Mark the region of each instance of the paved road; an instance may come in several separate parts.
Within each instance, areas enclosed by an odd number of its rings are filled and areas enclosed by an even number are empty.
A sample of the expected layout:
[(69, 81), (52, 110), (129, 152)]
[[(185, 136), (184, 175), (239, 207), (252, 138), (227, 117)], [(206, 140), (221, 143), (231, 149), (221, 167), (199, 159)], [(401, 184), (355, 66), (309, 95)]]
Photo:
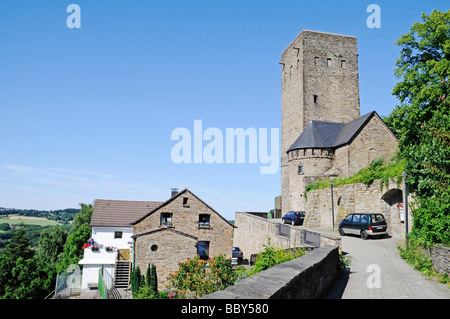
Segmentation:
[(358, 299), (368, 298), (391, 299), (430, 299), (450, 299), (450, 289), (445, 285), (427, 279), (398, 256), (397, 244), (401, 243), (402, 239), (393, 237), (389, 238), (363, 240), (359, 237), (353, 236), (344, 236), (342, 239), (342, 250), (346, 257), (352, 261), (349, 275), (338, 280), (333, 290), (328, 294), (327, 298)]

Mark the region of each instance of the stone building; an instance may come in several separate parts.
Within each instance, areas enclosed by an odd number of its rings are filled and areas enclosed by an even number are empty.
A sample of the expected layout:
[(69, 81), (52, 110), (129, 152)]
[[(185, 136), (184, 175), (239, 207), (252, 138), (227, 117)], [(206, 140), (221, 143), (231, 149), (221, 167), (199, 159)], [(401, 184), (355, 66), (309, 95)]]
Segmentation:
[(282, 106), (281, 169), (281, 199), (282, 213), (292, 210), (306, 210), (304, 192), (307, 185), (325, 177), (350, 176), (366, 166), (376, 158), (382, 158), (386, 161), (390, 161), (397, 148), (398, 140), (375, 111), (360, 117), (358, 58), (356, 37), (303, 30), (282, 54)]
[(188, 257), (193, 258), (198, 254), (202, 258), (206, 259), (221, 254), (231, 259), (232, 251), (232, 243), (233, 225), (211, 207), (189, 190), (185, 189), (178, 193), (174, 193), (170, 199), (137, 220), (133, 223), (134, 233), (132, 237), (134, 241), (134, 265), (140, 267), (141, 271), (145, 271), (149, 263), (154, 264), (157, 270), (159, 288), (165, 287), (166, 279), (169, 274), (178, 270), (178, 263), (185, 261)]
[(130, 201), (95, 199), (90, 225), (92, 229), (89, 247), (84, 249), (84, 257), (79, 263), (83, 268), (82, 289), (96, 286), (100, 269), (104, 269), (103, 276), (111, 279), (115, 287), (128, 287), (131, 264), (140, 267), (141, 271), (145, 272), (149, 263), (155, 265), (157, 270), (159, 288), (165, 288), (167, 276), (178, 269), (178, 263), (186, 261), (188, 257), (193, 258), (198, 254), (203, 258), (213, 257), (220, 254), (231, 257), (232, 253), (232, 236), (234, 226), (207, 204), (188, 189), (179, 192), (173, 189), (170, 198), (166, 201)]

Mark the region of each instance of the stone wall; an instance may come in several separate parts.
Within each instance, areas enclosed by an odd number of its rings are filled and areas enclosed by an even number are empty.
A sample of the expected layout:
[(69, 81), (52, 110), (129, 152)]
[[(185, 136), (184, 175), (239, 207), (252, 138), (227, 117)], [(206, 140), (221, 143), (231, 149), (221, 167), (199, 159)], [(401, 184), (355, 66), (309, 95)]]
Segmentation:
[(329, 288), (336, 277), (338, 271), (339, 257), (339, 250), (337, 246), (325, 246), (308, 252), (304, 255), (296, 259), (280, 264), (242, 280), (224, 290), (220, 291), (205, 296), (201, 299), (309, 299), (320, 298)]
[(450, 247), (446, 246), (438, 245), (434, 245), (434, 246), (428, 249), (427, 252), (428, 254), (432, 259), (433, 266), (437, 272), (444, 274), (449, 274), (450, 276)]
[[(266, 219), (246, 213), (241, 212), (237, 212), (235, 216), (235, 225), (233, 245), (239, 247), (243, 252), (245, 259), (250, 259), (251, 254), (257, 254), (264, 250), (264, 246), (267, 245), (270, 238), (270, 244), (276, 247), (285, 249), (305, 246), (304, 237), (305, 230), (312, 231), (303, 227), (280, 224), (280, 219)], [(320, 245), (340, 245), (340, 236), (332, 234), (320, 233)], [(283, 227), (280, 233), (280, 226)]]
[(343, 163), (347, 162), (347, 167), (341, 167), (340, 170), (343, 174), (340, 175), (347, 177), (353, 175), (363, 168), (368, 166), (372, 161), (378, 158), (383, 158), (386, 163), (389, 162), (397, 150), (398, 140), (379, 117), (375, 114), (351, 143), (348, 147), (347, 152), (337, 152), (336, 157), (343, 155), (343, 160), (337, 158), (336, 161)]
[[(376, 180), (370, 185), (359, 183), (344, 185), (333, 188), (335, 226), (337, 230), (339, 222), (349, 214), (357, 212), (366, 213), (382, 213), (386, 218), (389, 228), (389, 234), (396, 236), (404, 236), (405, 232), (405, 225), (400, 219), (399, 203), (403, 203), (403, 194), (401, 185), (397, 186), (396, 182), (391, 181), (388, 187), (384, 186), (380, 187), (381, 180)], [(312, 190), (307, 193), (305, 227), (311, 227), (332, 228), (331, 188)], [(410, 232), (412, 225), (412, 218), (410, 204), (409, 209), (408, 225)], [(407, 202), (411, 204), (412, 199), (410, 195)]]
[(158, 278), (158, 288), (162, 290), (168, 283), (167, 279), (168, 275), (178, 270), (178, 262), (186, 261), (189, 258), (194, 258), (198, 252), (196, 246), (198, 240), (194, 237), (185, 235), (168, 228), (167, 228), (144, 234), (136, 238), (135, 245), (135, 250), (134, 265), (139, 268), (144, 275), (149, 263), (155, 264)]
[[(172, 228), (177, 231), (196, 237), (200, 241), (210, 241), (210, 247), (209, 255), (212, 257), (221, 254), (231, 257), (232, 249), (232, 240), (233, 226), (220, 215), (213, 210), (206, 204), (189, 191), (187, 191), (146, 217), (134, 225), (134, 234), (160, 227), (161, 213), (172, 213)], [(201, 214), (209, 215), (210, 219), (209, 227), (202, 227), (199, 223), (199, 218)]]

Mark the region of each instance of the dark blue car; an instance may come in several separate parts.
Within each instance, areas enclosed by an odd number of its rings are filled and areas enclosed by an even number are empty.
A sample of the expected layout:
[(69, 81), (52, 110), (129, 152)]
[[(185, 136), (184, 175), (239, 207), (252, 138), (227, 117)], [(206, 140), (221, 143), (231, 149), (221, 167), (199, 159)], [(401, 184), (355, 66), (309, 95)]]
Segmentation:
[(287, 214), (282, 217), (282, 220), (284, 224), (289, 223), (292, 225), (302, 225), (306, 214), (304, 211), (289, 211)]

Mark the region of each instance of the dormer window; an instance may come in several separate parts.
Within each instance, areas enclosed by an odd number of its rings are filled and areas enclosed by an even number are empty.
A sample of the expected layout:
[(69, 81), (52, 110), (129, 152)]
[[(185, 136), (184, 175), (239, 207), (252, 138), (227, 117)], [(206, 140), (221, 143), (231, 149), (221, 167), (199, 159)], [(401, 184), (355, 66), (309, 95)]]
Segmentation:
[(200, 214), (199, 217), (199, 228), (210, 228), (210, 215), (208, 214)]
[(165, 212), (161, 213), (160, 221), (160, 225), (163, 226), (171, 227), (172, 225), (172, 213), (163, 213)]

